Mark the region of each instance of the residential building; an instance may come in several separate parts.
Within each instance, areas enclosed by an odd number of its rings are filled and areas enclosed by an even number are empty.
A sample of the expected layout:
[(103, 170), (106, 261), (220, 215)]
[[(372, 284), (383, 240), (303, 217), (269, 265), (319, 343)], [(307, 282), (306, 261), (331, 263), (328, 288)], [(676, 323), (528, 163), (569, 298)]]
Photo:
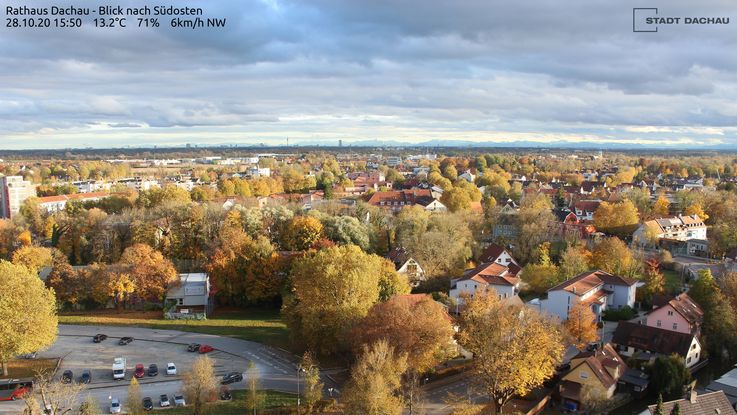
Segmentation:
[[(519, 265), (509, 252), (503, 247), (495, 243), (491, 243), (485, 248), (479, 256), (478, 260), (482, 263), (495, 263), (500, 264), (506, 266), (510, 266), (511, 263), (519, 269)], [(516, 275), (519, 271), (515, 272)]]
[(459, 175), (458, 176), (459, 179), (463, 179), (469, 182), (470, 183), (474, 183), (476, 176), (473, 174), (472, 174), (470, 170), (466, 170), (465, 172)]
[(86, 181), (78, 181), (72, 182), (72, 185), (76, 187), (78, 193), (90, 193), (104, 191), (110, 191), (112, 186), (112, 182), (92, 180), (88, 180)]
[(575, 202), (574, 207), (574, 211), (577, 217), (581, 220), (589, 221), (593, 221), (595, 212), (601, 204), (601, 200), (582, 200)]
[(480, 265), (472, 269), (466, 270), (462, 278), (451, 280), (450, 297), (460, 306), (464, 304), (463, 296), (467, 295), (472, 298), (477, 294), (494, 290), (501, 300), (508, 299), (516, 296), (519, 292), (520, 279), (519, 275), (521, 268), (512, 262), (508, 266), (495, 262), (488, 262)]
[[(678, 405), (680, 411), (680, 415), (733, 415), (737, 414), (730, 402), (722, 391), (704, 393), (700, 395), (693, 389), (688, 398), (670, 401), (662, 403), (662, 414), (671, 414), (676, 404)], [(647, 410), (639, 415), (655, 415), (657, 405), (650, 405)]]
[(702, 356), (702, 346), (695, 334), (681, 332), (624, 321), (620, 321), (615, 331), (611, 342), (616, 345), (617, 350), (622, 356), (633, 357), (646, 361), (651, 361), (660, 355), (667, 356), (675, 353), (684, 358), (686, 367), (690, 368), (698, 364)]
[(406, 276), (412, 286), (416, 286), (421, 282), (425, 280), (425, 272), (417, 261), (411, 257), (405, 248), (401, 247), (395, 247), (387, 254), (387, 258), (391, 260), (395, 265), (396, 270), (398, 274)]
[(374, 206), (388, 209), (397, 212), (406, 206), (412, 206), (417, 205), (423, 207), (426, 211), (441, 212), (447, 211), (447, 209), (439, 200), (434, 199), (429, 189), (408, 189), (410, 190), (387, 191), (382, 191), (376, 192), (369, 197), (368, 203)]
[(137, 177), (135, 178), (127, 178), (121, 179), (116, 181), (116, 184), (120, 184), (133, 189), (140, 191), (149, 190), (156, 187), (159, 187), (159, 182), (154, 179), (145, 179)]
[(677, 216), (653, 219), (642, 224), (633, 234), (633, 241), (638, 244), (643, 245), (648, 245), (653, 243), (655, 239), (659, 240), (664, 239), (683, 241), (687, 241), (692, 239), (707, 240), (707, 228), (702, 219), (695, 215), (679, 215)]
[(547, 290), (548, 298), (540, 301), (541, 310), (562, 320), (567, 320), (570, 309), (579, 302), (583, 302), (591, 306), (592, 310), (597, 317), (597, 321), (601, 321), (601, 313), (608, 308), (619, 309), (626, 306), (634, 307), (637, 282), (623, 277), (610, 274), (600, 270), (593, 270), (584, 272), (558, 285)]
[(653, 299), (653, 310), (645, 317), (645, 325), (679, 332), (699, 336), (704, 313), (698, 305), (685, 293), (681, 293), (674, 298), (669, 300), (659, 297)]
[(0, 179), (0, 218), (11, 218), (18, 213), (21, 206), (26, 199), (36, 196), (36, 190), (34, 185), (29, 181), (24, 180), (22, 176), (2, 176)]
[(627, 369), (626, 364), (614, 349), (611, 344), (607, 343), (599, 350), (581, 352), (570, 361), (571, 368), (561, 379), (558, 390), (564, 408), (573, 411), (584, 409), (582, 396), (587, 388), (594, 388), (604, 391), (606, 399), (611, 399), (614, 395), (619, 380), (624, 374)]
[(38, 198), (38, 207), (48, 213), (58, 212), (64, 210), (68, 202), (74, 200), (82, 202), (93, 201), (97, 201), (109, 197), (111, 194), (104, 192), (94, 192), (90, 193), (79, 193), (66, 195), (50, 196)]
[(185, 273), (179, 275), (179, 284), (169, 288), (165, 300), (165, 310), (167, 310), (167, 317), (174, 318), (181, 318), (190, 315), (194, 317), (205, 317), (211, 313), (213, 308), (213, 300), (210, 282), (208, 274), (204, 273)]
[(718, 379), (717, 379), (712, 382), (705, 388), (707, 392), (711, 392), (722, 391), (732, 405), (737, 405), (737, 365)]

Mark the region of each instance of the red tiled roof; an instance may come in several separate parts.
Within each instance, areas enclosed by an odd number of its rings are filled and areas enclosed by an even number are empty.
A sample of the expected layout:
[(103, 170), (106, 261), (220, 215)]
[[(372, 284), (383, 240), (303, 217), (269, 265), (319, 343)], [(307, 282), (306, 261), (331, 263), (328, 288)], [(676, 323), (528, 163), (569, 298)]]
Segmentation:
[(468, 279), (487, 284), (494, 285), (505, 285), (514, 286), (519, 282), (519, 278), (510, 272), (509, 268), (503, 265), (496, 263), (483, 263), (477, 267), (464, 272), (464, 279)]
[[(407, 205), (422, 204), (426, 205), (434, 200), (430, 189), (412, 189), (410, 190), (384, 191), (376, 192), (369, 198), (368, 203), (375, 206), (388, 206), (397, 203), (395, 206), (400, 206), (403, 202), (405, 207)], [(380, 204), (384, 201), (384, 205)]]
[(603, 284), (622, 285), (630, 286), (635, 284), (636, 281), (613, 275), (600, 270), (595, 270), (593, 271), (586, 271), (552, 288), (548, 289), (548, 291), (564, 290), (578, 295), (582, 295)]
[(110, 196), (110, 194), (106, 192), (92, 192), (88, 193), (77, 193), (65, 195), (52, 196), (42, 197), (38, 198), (38, 203), (42, 204), (47, 203), (58, 202), (72, 200), (80, 200), (102, 198)]

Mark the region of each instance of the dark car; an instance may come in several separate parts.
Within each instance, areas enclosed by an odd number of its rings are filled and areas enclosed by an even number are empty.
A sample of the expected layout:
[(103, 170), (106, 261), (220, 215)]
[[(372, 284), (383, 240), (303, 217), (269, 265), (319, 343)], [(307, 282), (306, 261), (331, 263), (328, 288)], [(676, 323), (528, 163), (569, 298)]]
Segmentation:
[(149, 377), (153, 377), (158, 375), (158, 368), (156, 364), (150, 364), (148, 368), (148, 375)]
[(214, 350), (214, 348), (213, 347), (209, 345), (204, 344), (200, 346), (198, 350), (199, 353), (202, 354), (208, 353)]
[(223, 385), (220, 389), (219, 398), (221, 400), (228, 401), (232, 399), (232, 395), (228, 387)]
[(137, 378), (143, 378), (145, 374), (144, 365), (142, 364), (138, 364), (135, 366), (134, 377)]
[(200, 346), (201, 345), (196, 343), (192, 343), (188, 345), (187, 350), (189, 352), (196, 352), (199, 350)]
[(123, 337), (119, 340), (118, 344), (121, 345), (126, 345), (132, 342), (134, 338), (130, 337)]
[(93, 338), (93, 342), (95, 343), (99, 343), (107, 339), (108, 336), (104, 334), (96, 334)]
[(73, 379), (73, 372), (70, 370), (65, 370), (62, 375), (61, 380), (62, 383), (71, 383)]
[(152, 410), (154, 406), (153, 403), (152, 399), (150, 397), (147, 397), (143, 398), (143, 409), (147, 411), (148, 411)]
[(87, 384), (89, 384), (91, 381), (91, 373), (89, 370), (85, 370), (82, 374), (80, 379), (80, 383)]
[(568, 372), (571, 368), (571, 364), (569, 363), (565, 363), (560, 365), (555, 368), (556, 372), (562, 373), (564, 372)]
[(236, 372), (231, 372), (224, 375), (222, 381), (221, 379), (221, 384), (224, 385), (230, 384), (242, 381), (243, 377), (242, 373)]

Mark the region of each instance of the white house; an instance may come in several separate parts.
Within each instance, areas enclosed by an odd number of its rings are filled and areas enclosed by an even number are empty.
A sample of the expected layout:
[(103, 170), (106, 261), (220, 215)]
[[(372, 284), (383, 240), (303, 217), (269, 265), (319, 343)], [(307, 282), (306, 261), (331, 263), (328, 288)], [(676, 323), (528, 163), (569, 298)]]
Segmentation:
[(686, 333), (624, 321), (620, 321), (611, 339), (620, 355), (630, 357), (639, 357), (650, 361), (659, 355), (666, 356), (677, 354), (684, 358), (685, 366), (689, 368), (699, 363), (702, 356), (702, 347), (697, 336), (691, 333)]
[(395, 265), (396, 270), (398, 274), (406, 276), (411, 286), (417, 286), (420, 282), (425, 280), (425, 272), (417, 261), (411, 257), (405, 248), (401, 247), (395, 247), (387, 254), (387, 258), (391, 260)]
[(211, 293), (211, 287), (208, 274), (204, 273), (185, 273), (179, 275), (180, 279), (180, 283), (170, 288), (167, 293), (165, 300), (165, 307), (171, 307), (171, 317), (182, 317), (185, 315), (204, 315), (205, 317), (212, 312), (213, 304)]
[(653, 219), (642, 224), (633, 234), (633, 241), (639, 244), (644, 245), (651, 243), (651, 238), (676, 240), (681, 241), (686, 241), (694, 239), (701, 240), (707, 240), (707, 228), (702, 219), (696, 215), (680, 216)]
[(517, 270), (512, 270), (513, 274), (518, 274), (520, 269), (519, 265), (505, 248), (499, 245), (493, 243), (488, 245), (480, 255), (479, 258), (479, 262), (484, 263), (491, 263), (491, 262), (503, 265), (509, 267), (513, 265), (517, 267)]
[(609, 308), (619, 309), (625, 306), (634, 307), (637, 282), (626, 278), (614, 275), (599, 270), (595, 270), (582, 273), (548, 290), (548, 298), (540, 301), (540, 309), (563, 320), (567, 320), (569, 311), (576, 303), (583, 302), (589, 305), (599, 321), (603, 311)]
[(516, 272), (506, 266), (495, 262), (484, 263), (473, 269), (466, 270), (463, 277), (451, 281), (450, 297), (459, 305), (463, 305), (463, 295), (466, 294), (472, 298), (478, 293), (487, 292), (493, 289), (501, 300), (508, 299), (517, 296), (519, 289), (520, 279), (518, 275), (519, 271), (518, 267)]
[(458, 176), (459, 179), (463, 179), (469, 182), (470, 183), (474, 183), (475, 177), (476, 179), (475, 175), (472, 174), (470, 170), (468, 170), (463, 173), (459, 175)]

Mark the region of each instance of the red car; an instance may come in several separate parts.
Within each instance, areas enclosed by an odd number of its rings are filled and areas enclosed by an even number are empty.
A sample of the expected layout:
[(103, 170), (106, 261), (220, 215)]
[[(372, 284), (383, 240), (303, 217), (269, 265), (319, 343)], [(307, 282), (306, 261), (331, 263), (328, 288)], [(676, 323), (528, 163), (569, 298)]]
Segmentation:
[(214, 350), (214, 348), (213, 347), (209, 345), (204, 344), (199, 347), (199, 353), (202, 354), (210, 352)]
[(145, 374), (144, 364), (137, 364), (135, 367), (134, 377), (137, 378), (143, 378)]

